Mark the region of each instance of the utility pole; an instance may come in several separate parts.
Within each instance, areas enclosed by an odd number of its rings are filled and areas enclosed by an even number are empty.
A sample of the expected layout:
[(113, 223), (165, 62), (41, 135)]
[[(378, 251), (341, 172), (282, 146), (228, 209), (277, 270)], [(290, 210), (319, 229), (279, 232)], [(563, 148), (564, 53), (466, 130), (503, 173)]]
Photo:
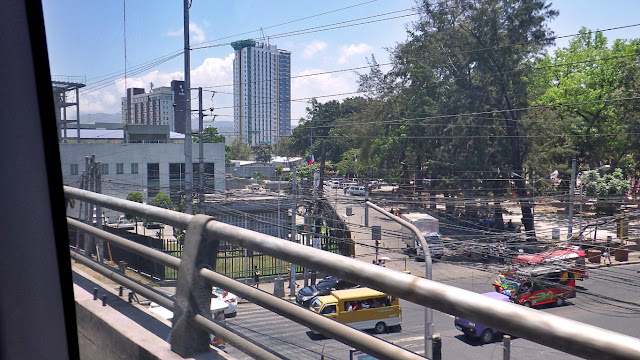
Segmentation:
[(369, 227), (369, 208), (367, 204), (368, 204), (369, 198), (369, 184), (365, 183), (365, 197), (364, 212), (365, 220), (364, 218), (365, 224), (364, 222), (365, 227)]
[(204, 214), (205, 212), (205, 206), (204, 183), (204, 159), (203, 124), (203, 106), (202, 91), (202, 87), (198, 87), (199, 107), (199, 131), (198, 135), (199, 141), (199, 189), (199, 201), (200, 209), (199, 213)]
[[(292, 168), (292, 198), (293, 202), (292, 213), (292, 217), (291, 224), (292, 222), (291, 233), (291, 242), (297, 242), (296, 237), (297, 231), (296, 224), (297, 200), (296, 196), (297, 190), (296, 167), (294, 165)], [(291, 274), (289, 286), (290, 288), (290, 296), (295, 296), (296, 282), (295, 280), (296, 276), (295, 264), (290, 263), (290, 274)]]
[[(96, 167), (95, 185), (96, 193), (101, 194), (101, 163), (97, 162), (95, 167)], [(98, 237), (97, 242), (97, 247), (96, 251), (97, 255), (98, 262), (104, 262), (104, 241)], [(96, 227), (101, 230), (103, 229), (103, 215), (102, 208), (98, 203), (96, 206)]]
[(568, 234), (567, 239), (570, 239), (572, 237), (573, 217), (574, 208), (575, 188), (577, 165), (576, 159), (572, 159), (572, 168), (570, 188), (569, 211), (569, 217)]
[[(85, 202), (79, 202), (78, 211), (78, 220), (82, 222), (83, 220), (83, 207), (87, 207)], [(85, 169), (81, 176), (80, 189), (86, 190), (85, 187), (86, 171), (86, 167), (85, 165)], [(81, 232), (78, 230), (76, 230), (76, 247), (75, 245), (76, 251), (79, 247), (80, 240), (80, 236)]]
[[(89, 177), (88, 190), (94, 193), (95, 189), (94, 187), (95, 185), (95, 155), (92, 155), (89, 159)], [(92, 253), (95, 249), (94, 248), (94, 238), (92, 235), (88, 235), (87, 239), (85, 242), (85, 256), (91, 258)], [(89, 209), (89, 215), (87, 219), (89, 225), (93, 226), (92, 222), (94, 213), (94, 208), (93, 204), (89, 204), (90, 208)]]
[(189, 214), (193, 214), (193, 198), (192, 194), (193, 176), (192, 144), (191, 125), (190, 81), (190, 56), (189, 33), (189, 14), (190, 0), (183, 0), (184, 6), (184, 61), (185, 83), (186, 96), (185, 99), (185, 138), (184, 142), (185, 164), (185, 213)]

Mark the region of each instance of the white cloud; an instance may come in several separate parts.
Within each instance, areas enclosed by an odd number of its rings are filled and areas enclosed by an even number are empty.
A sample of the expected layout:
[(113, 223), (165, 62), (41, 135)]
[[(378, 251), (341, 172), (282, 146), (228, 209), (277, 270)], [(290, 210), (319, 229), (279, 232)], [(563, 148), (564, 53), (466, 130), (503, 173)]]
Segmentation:
[[(196, 24), (190, 22), (189, 29), (190, 41), (197, 43), (206, 41), (206, 36), (204, 30)], [(172, 37), (179, 36), (183, 36), (183, 28), (175, 31), (168, 31), (166, 35)]]
[[(86, 114), (97, 113), (117, 113), (121, 111), (121, 98), (126, 95), (124, 78), (120, 78), (108, 86), (91, 92), (80, 92), (80, 101), (81, 121), (88, 121)], [(226, 58), (207, 58), (198, 66), (191, 71), (191, 88), (204, 87), (210, 87), (216, 85), (227, 85), (233, 83), (233, 62), (234, 54), (230, 53)], [(183, 71), (169, 72), (161, 72), (156, 70), (137, 77), (126, 78), (126, 88), (139, 87), (149, 91), (150, 83), (153, 82), (154, 88), (169, 86), (172, 80), (184, 80), (184, 75)], [(215, 108), (233, 106), (233, 97), (229, 95), (223, 95), (222, 92), (232, 93), (233, 86), (209, 88), (207, 90), (219, 90), (221, 93), (215, 97), (215, 105), (211, 100), (211, 93), (205, 93), (203, 106), (210, 109), (214, 104)], [(225, 113), (233, 114), (232, 109), (226, 109)], [(197, 108), (197, 101), (192, 103), (192, 108)], [(223, 117), (219, 120), (232, 120), (232, 118)], [(196, 92), (192, 90), (192, 98), (196, 97)]]
[(306, 46), (303, 51), (302, 56), (303, 58), (307, 59), (312, 57), (317, 53), (324, 50), (327, 46), (327, 43), (322, 41), (315, 40)]
[(202, 42), (206, 41), (206, 37), (203, 29), (198, 26), (198, 25), (194, 23), (190, 23), (189, 25), (190, 39), (191, 40), (195, 42)]
[[(357, 91), (356, 76), (350, 72), (348, 73), (341, 73), (325, 74), (303, 77), (293, 77), (291, 84), (292, 87), (291, 92), (292, 99), (296, 99), (316, 97), (319, 102), (323, 103), (332, 100), (341, 100), (348, 97), (356, 96), (355, 94), (349, 95), (339, 95), (323, 97), (327, 95), (346, 93)], [(292, 101), (291, 108), (292, 119), (297, 119), (293, 122), (295, 125), (300, 117), (306, 117), (306, 108), (309, 104), (307, 99), (299, 101)], [(302, 75), (320, 73), (327, 69), (307, 69), (294, 75)]]
[(358, 44), (353, 44), (346, 46), (341, 46), (340, 49), (341, 55), (338, 59), (338, 64), (344, 64), (349, 61), (351, 57), (362, 54), (371, 52), (373, 49), (373, 47), (369, 45), (364, 43)]

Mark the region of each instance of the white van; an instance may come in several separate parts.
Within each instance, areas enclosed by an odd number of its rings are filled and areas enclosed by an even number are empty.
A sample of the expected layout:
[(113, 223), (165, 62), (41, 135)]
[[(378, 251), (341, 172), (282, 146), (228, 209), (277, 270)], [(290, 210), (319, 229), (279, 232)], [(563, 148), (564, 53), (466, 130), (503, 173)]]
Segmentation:
[(365, 190), (364, 186), (357, 186), (351, 185), (347, 190), (347, 194), (358, 196), (364, 196), (365, 194)]

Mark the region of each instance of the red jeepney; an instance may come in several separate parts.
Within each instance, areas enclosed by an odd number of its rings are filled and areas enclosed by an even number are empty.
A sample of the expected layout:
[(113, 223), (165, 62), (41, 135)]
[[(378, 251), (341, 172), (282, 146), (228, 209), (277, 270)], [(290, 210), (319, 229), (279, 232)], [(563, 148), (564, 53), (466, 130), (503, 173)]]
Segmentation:
[(558, 264), (562, 266), (570, 268), (570, 271), (573, 271), (575, 280), (583, 280), (588, 279), (585, 262), (587, 255), (585, 252), (572, 247), (569, 247), (562, 249), (542, 252), (534, 254), (522, 254), (513, 259), (513, 266), (549, 264)]
[[(555, 266), (537, 266), (520, 268), (513, 272), (501, 275), (498, 279), (502, 279), (502, 284), (494, 283), (497, 291), (504, 293), (510, 296), (511, 300), (515, 303), (529, 307), (550, 303), (554, 303), (559, 306), (564, 304), (567, 298), (572, 298), (576, 296), (576, 285), (574, 272), (570, 268)], [(506, 286), (507, 280), (510, 286)]]

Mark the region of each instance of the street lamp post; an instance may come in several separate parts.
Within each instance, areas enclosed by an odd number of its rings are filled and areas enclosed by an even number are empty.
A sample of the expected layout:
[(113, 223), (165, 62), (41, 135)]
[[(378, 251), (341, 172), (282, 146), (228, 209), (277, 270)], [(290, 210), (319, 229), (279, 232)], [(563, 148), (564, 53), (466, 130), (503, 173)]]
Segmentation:
[[(365, 207), (368, 206), (384, 215), (413, 232), (420, 242), (422, 246), (425, 257), (425, 261), (426, 279), (432, 280), (432, 260), (427, 242), (418, 228), (397, 216), (390, 213), (368, 201), (365, 203)], [(433, 356), (433, 341), (432, 336), (434, 331), (433, 320), (433, 309), (431, 308), (425, 307), (425, 356), (430, 360)]]

